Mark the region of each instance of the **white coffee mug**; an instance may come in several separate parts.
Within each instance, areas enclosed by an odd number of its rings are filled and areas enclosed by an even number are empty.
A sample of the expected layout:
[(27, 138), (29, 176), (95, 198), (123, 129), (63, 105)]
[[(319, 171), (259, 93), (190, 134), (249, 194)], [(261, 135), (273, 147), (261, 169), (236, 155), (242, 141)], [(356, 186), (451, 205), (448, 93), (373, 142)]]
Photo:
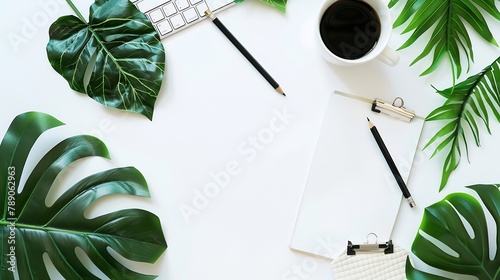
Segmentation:
[[(318, 15), (316, 27), (316, 37), (322, 56), (329, 62), (337, 65), (348, 66), (358, 65), (372, 60), (376, 58), (388, 65), (395, 66), (399, 60), (399, 56), (397, 52), (387, 46), (392, 32), (392, 21), (389, 9), (383, 1), (379, 0), (325, 0), (320, 9)], [(323, 16), (329, 7), (337, 1), (360, 1), (364, 2), (373, 8), (373, 9), (378, 16), (380, 23), (380, 34), (377, 41), (371, 50), (359, 58), (351, 59), (344, 58), (334, 54), (333, 52), (328, 49), (321, 37), (320, 30), (320, 26)], [(359, 36), (363, 36), (363, 34), (359, 34)]]

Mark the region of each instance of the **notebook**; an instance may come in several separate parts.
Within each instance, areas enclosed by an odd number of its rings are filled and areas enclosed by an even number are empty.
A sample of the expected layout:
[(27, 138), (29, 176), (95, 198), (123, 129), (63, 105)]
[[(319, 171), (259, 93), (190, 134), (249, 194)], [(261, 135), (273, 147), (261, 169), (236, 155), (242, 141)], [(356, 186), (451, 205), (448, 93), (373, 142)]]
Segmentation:
[[(352, 95), (334, 92), (329, 101), (306, 184), (290, 245), (292, 249), (330, 259), (334, 259), (344, 251), (347, 240), (364, 240), (369, 233), (376, 233), (380, 240), (389, 240), (394, 223), (403, 197), (400, 189), (372, 135), (367, 122), (367, 116), (376, 125), (403, 178), (407, 182), (424, 121), (420, 118), (414, 118), (409, 122), (380, 113), (372, 112), (372, 102)], [(408, 186), (410, 193), (412, 186)]]

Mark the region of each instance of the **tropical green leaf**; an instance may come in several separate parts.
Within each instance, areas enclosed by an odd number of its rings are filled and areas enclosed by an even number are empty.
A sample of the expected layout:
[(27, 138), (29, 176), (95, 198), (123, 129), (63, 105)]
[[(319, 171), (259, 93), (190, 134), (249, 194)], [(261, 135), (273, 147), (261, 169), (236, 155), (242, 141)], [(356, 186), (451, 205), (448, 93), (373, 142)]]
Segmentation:
[[(461, 61), (465, 57), (467, 64), (467, 72), (469, 71), (471, 62), (475, 60), (471, 41), (468, 29), (464, 26), (465, 21), (474, 31), (488, 42), (498, 47), (497, 43), (489, 29), (488, 24), (481, 12), (481, 10), (493, 16), (496, 20), (500, 20), (500, 12), (496, 6), (495, 0), (407, 0), (401, 12), (393, 24), (394, 28), (407, 24), (402, 33), (411, 33), (408, 39), (399, 49), (404, 49), (414, 44), (425, 33), (429, 30), (432, 30), (432, 34), (421, 54), (414, 59), (411, 65), (415, 64), (433, 52), (432, 64), (421, 74), (424, 75), (430, 74), (438, 68), (445, 57), (448, 57), (451, 64), (453, 80), (460, 76), (463, 70), (461, 66), (465, 63)], [(388, 5), (391, 9), (400, 2), (399, 0), (391, 0)]]
[[(485, 213), (479, 201), (471, 195), (463, 193), (454, 193), (449, 195), (442, 200), (426, 208), (419, 230), (412, 244), (412, 251), (415, 256), (431, 267), (441, 270), (462, 275), (474, 276), (478, 279), (500, 279), (500, 254), (498, 248), (495, 254), (490, 254), (489, 239), (496, 239), (495, 244), (500, 244), (500, 185), (476, 185), (467, 187), (476, 192), (495, 222), (496, 230), (496, 236), (488, 236), (488, 230)], [(414, 268), (407, 262), (406, 276), (409, 280), (422, 279), (448, 279), (443, 277), (429, 273), (425, 273)], [(495, 256), (490, 260), (490, 255)]]
[[(480, 146), (480, 128), (485, 127), (490, 133), (490, 116), (491, 112), (500, 123), (500, 93), (499, 89), (500, 75), (500, 57), (481, 72), (450, 88), (436, 91), (441, 95), (447, 99), (443, 105), (437, 108), (428, 115), (426, 121), (440, 121), (444, 122), (443, 128), (437, 132), (426, 145), (424, 149), (436, 145), (433, 156), (444, 149), (445, 147), (449, 147), (449, 152), (445, 160), (440, 187), (440, 191), (445, 187), (452, 172), (456, 169), (459, 164), (461, 155), (460, 146), (463, 145), (467, 148), (467, 136), (466, 132), (470, 132), (477, 146)], [(476, 118), (482, 121), (479, 124), (476, 120)]]
[(165, 66), (165, 52), (159, 36), (146, 16), (141, 12), (128, 0), (96, 0), (90, 8), (89, 23), (84, 19), (72, 3), (67, 0), (79, 17), (71, 16), (63, 16), (51, 25), (49, 32), (50, 39), (46, 48), (49, 61), (53, 68), (66, 79), (73, 90), (82, 93), (107, 106), (138, 113), (152, 119), (155, 102), (163, 81)]
[[(265, 3), (269, 5), (277, 8), (283, 12), (286, 12), (286, 8), (287, 0), (260, 0), (260, 1)], [(236, 0), (233, 2), (238, 3), (240, 3), (244, 1), (245, 0)]]
[(440, 276), (427, 273), (414, 268), (411, 263), (409, 257), (407, 257), (405, 269), (406, 274), (406, 278), (410, 280), (439, 280), (450, 279), (448, 278), (442, 277)]
[(0, 197), (1, 201), (0, 214), (0, 250), (4, 258), (1, 265), (0, 279), (13, 279), (16, 271), (21, 279), (50, 279), (43, 258), (46, 253), (60, 274), (66, 279), (99, 279), (82, 264), (74, 249), (80, 248), (101, 271), (111, 279), (152, 279), (156, 277), (134, 272), (116, 260), (109, 252), (109, 247), (129, 260), (141, 262), (154, 263), (167, 247), (158, 217), (151, 213), (140, 209), (125, 209), (88, 219), (83, 215), (87, 208), (98, 199), (106, 195), (121, 194), (149, 197), (149, 192), (146, 181), (140, 172), (132, 167), (118, 168), (91, 175), (74, 184), (51, 205), (46, 205), (46, 198), (60, 172), (73, 162), (92, 156), (110, 158), (105, 144), (95, 137), (81, 135), (65, 139), (48, 151), (26, 177), (25, 183), (20, 187), (20, 179), (24, 172), (29, 172), (24, 168), (28, 156), (36, 140), (44, 131), (63, 124), (51, 116), (35, 112), (20, 115), (14, 119), (0, 145)]

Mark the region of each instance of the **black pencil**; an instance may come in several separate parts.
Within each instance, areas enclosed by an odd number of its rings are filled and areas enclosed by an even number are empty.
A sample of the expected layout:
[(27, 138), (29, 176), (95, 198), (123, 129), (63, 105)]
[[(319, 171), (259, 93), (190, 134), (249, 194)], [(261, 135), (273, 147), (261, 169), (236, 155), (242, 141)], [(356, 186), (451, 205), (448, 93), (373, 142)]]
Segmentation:
[(397, 168), (392, 158), (377, 129), (371, 121), (367, 118), (369, 125), (371, 131), (375, 139), (375, 140), (379, 147), (396, 180), (398, 185), (402, 191), (403, 195), (407, 200), (411, 208), (416, 206), (416, 205), (408, 189)]
[(214, 16), (210, 10), (206, 10), (205, 13), (219, 29), (245, 57), (259, 72), (271, 85), (277, 92), (285, 96), (286, 96), (284, 92), (280, 86), (271, 76), (260, 64), (245, 48), (234, 36), (222, 23), (218, 18)]

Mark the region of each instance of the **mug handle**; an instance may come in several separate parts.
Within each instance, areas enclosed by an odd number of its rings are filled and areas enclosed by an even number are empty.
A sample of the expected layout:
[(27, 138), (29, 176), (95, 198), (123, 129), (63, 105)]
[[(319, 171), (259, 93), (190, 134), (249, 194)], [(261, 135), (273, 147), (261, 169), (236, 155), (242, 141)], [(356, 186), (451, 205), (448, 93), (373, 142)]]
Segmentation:
[(396, 51), (389, 47), (386, 47), (380, 54), (377, 58), (384, 63), (390, 66), (395, 66), (398, 62), (400, 58), (398, 53)]

